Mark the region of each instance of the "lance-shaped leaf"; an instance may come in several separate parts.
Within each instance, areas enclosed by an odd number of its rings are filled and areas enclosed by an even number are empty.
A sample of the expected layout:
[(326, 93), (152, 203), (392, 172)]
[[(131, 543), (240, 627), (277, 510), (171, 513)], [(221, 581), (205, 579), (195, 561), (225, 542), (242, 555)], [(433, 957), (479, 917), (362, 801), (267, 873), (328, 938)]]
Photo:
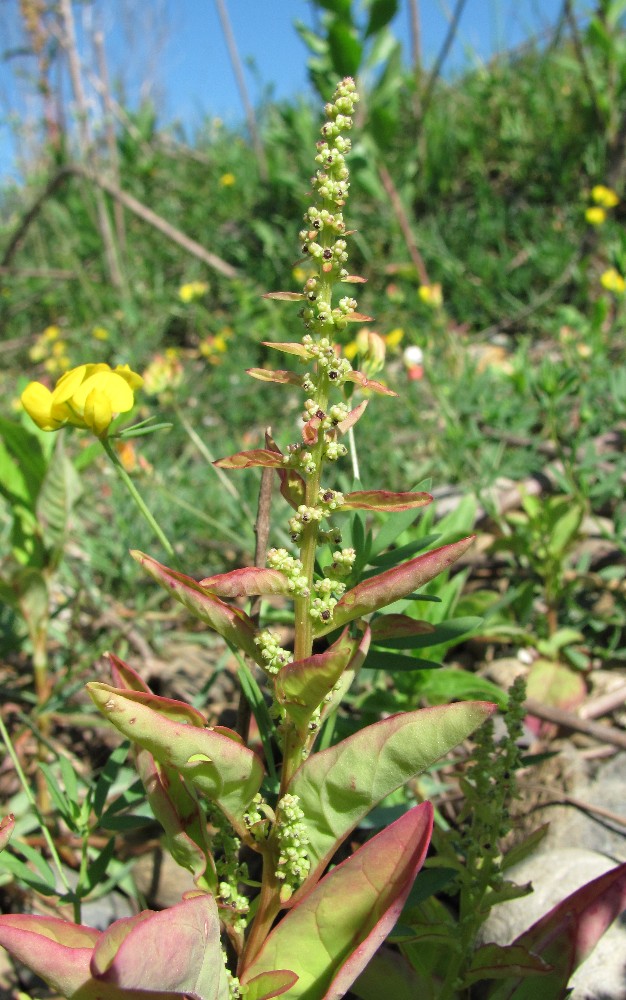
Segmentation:
[(233, 823), (238, 824), (243, 813), (260, 787), (263, 776), (263, 768), (258, 756), (234, 739), (209, 729), (203, 729), (165, 717), (159, 710), (159, 703), (167, 700), (140, 692), (120, 690), (98, 682), (92, 682), (86, 686), (90, 696), (103, 715), (127, 738), (150, 752), (159, 763), (180, 772), (197, 787), (201, 793), (216, 802)]
[(275, 452), (265, 449), (253, 449), (248, 451), (244, 451), (216, 460), (213, 464), (218, 467), (226, 469), (241, 469), (255, 467), (260, 467), (279, 468), (283, 466), (283, 460), (282, 456), (279, 452)]
[(369, 614), (406, 596), (432, 579), (455, 562), (472, 544), (474, 535), (457, 542), (440, 547), (366, 580), (344, 594), (334, 609), (332, 620), (328, 623), (319, 622), (314, 629), (315, 636), (320, 636), (357, 618)]
[[(476, 949), (473, 954), (471, 964), (464, 977), (464, 986), (487, 979), (509, 979), (520, 976), (524, 977), (547, 973), (553, 968), (541, 958), (519, 945), (500, 946), (494, 943), (489, 943)], [(536, 988), (538, 983), (534, 980)]]
[(297, 981), (297, 975), (289, 970), (273, 970), (261, 973), (247, 983), (245, 996), (246, 1000), (268, 1000), (286, 993)]
[(425, 621), (418, 620), (402, 614), (388, 614), (374, 618), (371, 622), (372, 642), (381, 642), (386, 639), (402, 638), (433, 633), (435, 629), (433, 625)]
[[(278, 469), (278, 473), (281, 484), (280, 489), (281, 495), (293, 508), (297, 510), (298, 506), (304, 503), (306, 499), (306, 487), (303, 478), (294, 469), (286, 467), (282, 462)], [(282, 454), (273, 438), (268, 430), (265, 435), (266, 446), (270, 451), (274, 452), (282, 457)]]
[(304, 299), (305, 297), (304, 293), (300, 292), (286, 291), (271, 291), (273, 292), (264, 293), (262, 297), (269, 299), (285, 301), (299, 301)]
[(258, 567), (245, 567), (221, 574), (205, 578), (200, 581), (200, 586), (220, 597), (232, 598), (245, 597), (256, 595), (285, 595), (290, 593), (289, 582), (285, 574), (277, 570)]
[(364, 413), (368, 405), (368, 400), (363, 400), (357, 407), (351, 410), (345, 418), (338, 423), (336, 428), (339, 433), (343, 434), (347, 433), (349, 429), (355, 425)]
[(14, 829), (15, 823), (15, 819), (13, 814), (9, 814), (0, 821), (0, 851), (2, 851), (8, 844)]
[(301, 387), (302, 383), (303, 377), (294, 372), (286, 370), (270, 370), (257, 368), (247, 369), (247, 374), (260, 381), (282, 384), (287, 384)]
[[(178, 771), (158, 764), (151, 753), (135, 744), (135, 765), (145, 789), (152, 811), (164, 830), (168, 850), (176, 862), (192, 874), (196, 883), (204, 874), (211, 889), (217, 892), (217, 881), (207, 834), (206, 817), (196, 797), (192, 786), (182, 778)], [(109, 653), (114, 686), (123, 690), (143, 692), (155, 698), (149, 688), (138, 674), (129, 665), (113, 654)], [(188, 711), (179, 711), (176, 719), (203, 728), (208, 724), (206, 718), (190, 706), (173, 702)], [(170, 710), (168, 717), (174, 717)]]
[(349, 322), (369, 322), (373, 320), (371, 316), (357, 312), (352, 312), (345, 315), (344, 319)]
[(578, 889), (551, 910), (513, 942), (539, 956), (553, 967), (553, 971), (543, 976), (529, 980), (516, 978), (494, 988), (489, 994), (490, 1000), (550, 1000), (566, 996), (566, 988), (572, 974), (591, 952), (602, 935), (616, 918), (626, 909), (626, 863), (620, 865)]
[(379, 394), (396, 397), (398, 394), (386, 386), (379, 382), (368, 378), (360, 371), (352, 370), (345, 375), (345, 380), (356, 383), (363, 389)]
[(207, 624), (230, 643), (239, 647), (255, 661), (262, 665), (259, 650), (254, 641), (255, 629), (252, 621), (244, 612), (225, 603), (203, 587), (190, 577), (162, 565), (150, 557), (138, 551), (132, 551), (131, 555), (143, 566), (158, 583), (182, 604), (196, 617)]
[(243, 984), (260, 972), (289, 965), (298, 976), (298, 982), (285, 994), (286, 1000), (340, 1000), (395, 924), (416, 875), (423, 862), (432, 833), (433, 809), (429, 802), (415, 807), (356, 851), (351, 857), (335, 868), (289, 912), (271, 933), (259, 953), (241, 976)]
[(359, 509), (386, 512), (403, 511), (420, 508), (432, 502), (433, 498), (430, 494), (424, 493), (377, 491), (356, 491), (345, 495), (341, 510), (355, 510)]
[(340, 278), (341, 283), (366, 283), (367, 279), (363, 277), (355, 275), (347, 275), (347, 276)]
[(292, 342), (262, 342), (262, 345), (281, 352), (297, 356), (304, 360), (309, 360), (312, 356), (310, 352), (302, 343)]
[(339, 639), (326, 651), (301, 660), (291, 662), (281, 669), (276, 677), (275, 692), (277, 700), (286, 710), (288, 715), (295, 723), (301, 738), (305, 739), (308, 734), (308, 724), (314, 712), (321, 704), (338, 681), (354, 655), (359, 644), (359, 639), (350, 638), (347, 628)]
[[(467, 702), (429, 708), (396, 715), (363, 729), (335, 745), (309, 757), (294, 774), (289, 786), (289, 792), (298, 796), (307, 821), (309, 838), (308, 852), (311, 868), (305, 887), (320, 876), (340, 844), (378, 802), (423, 771), (470, 735), (495, 709), (494, 705), (484, 702)], [(302, 887), (293, 898), (297, 899)]]
[(203, 893), (160, 912), (144, 911), (134, 917), (116, 921), (104, 932), (55, 918), (20, 914), (0, 916), (0, 944), (43, 979), (55, 992), (71, 1000), (128, 1000), (136, 996), (138, 1000), (182, 1000), (191, 996), (200, 1000), (227, 1000), (228, 995), (220, 946), (217, 908), (212, 897)]
[(352, 651), (349, 661), (340, 678), (325, 700), (320, 713), (320, 726), (324, 721), (341, 703), (345, 695), (351, 686), (356, 675), (366, 659), (369, 649), (371, 637), (371, 631), (368, 624), (361, 621), (358, 625), (361, 634), (347, 641), (352, 643)]

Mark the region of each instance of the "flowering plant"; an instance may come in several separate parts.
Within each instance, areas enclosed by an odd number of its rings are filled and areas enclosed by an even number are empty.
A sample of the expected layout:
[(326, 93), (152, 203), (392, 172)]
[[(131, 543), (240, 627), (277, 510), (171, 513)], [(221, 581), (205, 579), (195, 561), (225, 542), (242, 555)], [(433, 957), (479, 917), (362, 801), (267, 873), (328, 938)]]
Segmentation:
[[(339, 864), (336, 855), (375, 806), (469, 736), (495, 709), (489, 702), (465, 702), (396, 714), (335, 742), (332, 723), (342, 698), (365, 663), (370, 645), (383, 650), (398, 641), (406, 647), (429, 627), (405, 612), (414, 592), (459, 558), (472, 544), (471, 536), (399, 562), (394, 556), (365, 576), (365, 552), (380, 552), (396, 538), (390, 531), (377, 547), (363, 537), (362, 512), (397, 513), (402, 524), (433, 499), (427, 493), (356, 489), (345, 493), (327, 484), (328, 468), (347, 454), (353, 429), (366, 410), (366, 401), (352, 406), (349, 388), (391, 394), (384, 384), (353, 368), (336, 343), (351, 322), (367, 322), (350, 294), (334, 299), (336, 284), (357, 285), (363, 280), (347, 271), (347, 232), (342, 212), (349, 191), (348, 136), (357, 97), (352, 79), (344, 80), (327, 106), (316, 157), (315, 202), (306, 210), (300, 248), (315, 268), (300, 292), (271, 292), (272, 299), (300, 302), (305, 331), (302, 341), (265, 345), (296, 360), (299, 370), (252, 369), (248, 374), (259, 380), (296, 388), (304, 394), (300, 439), (282, 451), (268, 430), (264, 446), (220, 459), (220, 469), (258, 467), (275, 471), (290, 513), (286, 524), (293, 549), (270, 547), (266, 563), (196, 580), (137, 551), (132, 556), (168, 593), (227, 642), (239, 662), (241, 684), (258, 722), (264, 753), (250, 745), (248, 718), (242, 710), (237, 731), (211, 726), (196, 708), (152, 693), (138, 672), (111, 654), (112, 684), (93, 682), (87, 686), (95, 706), (133, 746), (139, 775), (174, 860), (191, 874), (197, 888), (161, 914), (145, 911), (102, 932), (51, 918), (25, 915), (0, 917), (0, 943), (33, 968), (54, 989), (67, 998), (180, 997), (225, 1000), (229, 997), (329, 1000), (344, 996), (396, 922), (428, 849), (433, 823), (433, 806), (421, 801), (360, 846), (345, 847)], [(61, 380), (50, 396), (32, 388), (23, 401), (41, 427), (73, 422), (105, 437), (112, 412), (126, 412), (135, 382), (131, 372), (84, 365)], [(235, 602), (261, 596), (293, 601), (294, 649)], [(260, 880), (255, 881), (241, 852), (244, 847), (260, 866)], [(350, 544), (343, 544), (338, 516), (351, 518)], [(382, 610), (402, 602), (391, 614)]]

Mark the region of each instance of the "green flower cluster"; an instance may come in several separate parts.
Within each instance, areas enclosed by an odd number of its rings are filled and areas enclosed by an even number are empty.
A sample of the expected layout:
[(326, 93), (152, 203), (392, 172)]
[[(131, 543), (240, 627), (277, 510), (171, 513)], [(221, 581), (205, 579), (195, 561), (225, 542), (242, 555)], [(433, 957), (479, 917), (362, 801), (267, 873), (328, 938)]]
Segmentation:
[(276, 877), (282, 884), (281, 891), (281, 899), (284, 903), (290, 898), (294, 890), (304, 881), (310, 870), (310, 862), (307, 852), (309, 840), (303, 810), (299, 807), (299, 797), (288, 793), (281, 797), (275, 830), (279, 844), (279, 853)]

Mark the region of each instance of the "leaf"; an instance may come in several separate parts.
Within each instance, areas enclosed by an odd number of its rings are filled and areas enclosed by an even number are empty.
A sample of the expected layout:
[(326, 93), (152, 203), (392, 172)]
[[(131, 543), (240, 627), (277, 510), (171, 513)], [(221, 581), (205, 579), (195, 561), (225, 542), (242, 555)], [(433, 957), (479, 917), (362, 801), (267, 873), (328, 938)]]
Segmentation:
[(542, 958), (555, 969), (540, 979), (518, 979), (498, 986), (489, 993), (490, 1000), (554, 1000), (566, 996), (566, 988), (572, 974), (591, 952), (604, 932), (626, 907), (626, 863), (620, 865), (578, 889), (556, 906), (516, 939), (512, 944), (523, 947)]
[(320, 876), (337, 848), (358, 824), (381, 800), (424, 770), (471, 734), (495, 709), (494, 705), (477, 701), (425, 709), (393, 716), (359, 731), (341, 742), (308, 758), (295, 773), (289, 785), (289, 792), (299, 796), (301, 806), (306, 816), (310, 840), (308, 851), (312, 867), (305, 887)]
[(98, 709), (123, 735), (150, 752), (159, 763), (179, 771), (185, 778), (193, 783), (203, 795), (216, 802), (232, 822), (238, 822), (260, 786), (263, 776), (263, 767), (258, 757), (248, 748), (220, 733), (172, 720), (158, 712), (159, 703), (167, 701), (145, 693), (117, 689), (98, 682), (91, 682), (87, 687), (88, 692)]
[(261, 973), (247, 983), (245, 1000), (269, 1000), (284, 993), (297, 982), (298, 976), (289, 970), (274, 970)]
[(285, 595), (290, 593), (289, 582), (285, 574), (278, 570), (255, 567), (245, 567), (211, 577), (207, 577), (200, 581), (200, 586), (220, 597), (235, 598), (256, 595)]
[(532, 663), (527, 680), (527, 696), (538, 700), (547, 705), (555, 706), (568, 710), (572, 710), (579, 706), (586, 698), (586, 687), (584, 677), (569, 667), (556, 661), (550, 660), (540, 657)]
[(306, 298), (303, 292), (283, 291), (275, 291), (263, 294), (262, 298), (286, 301), (300, 301)]
[(392, 673), (403, 671), (417, 671), (437, 669), (441, 668), (441, 662), (400, 654), (378, 648), (371, 650), (365, 665), (365, 669), (383, 670)]
[(389, 614), (374, 618), (371, 623), (372, 642), (382, 644), (383, 640), (411, 636), (431, 634), (435, 631), (435, 626), (428, 622), (417, 620), (403, 614)]
[(361, 371), (352, 370), (345, 375), (345, 380), (351, 382), (358, 384), (361, 388), (379, 394), (396, 397), (397, 393), (385, 386), (381, 383), (367, 378)]
[(41, 527), (44, 540), (47, 548), (55, 551), (56, 562), (60, 558), (65, 542), (69, 517), (73, 508), (81, 493), (81, 482), (72, 463), (65, 453), (63, 437), (58, 435), (54, 452), (41, 486), (36, 505), (37, 518)]
[(334, 71), (339, 77), (356, 76), (361, 62), (362, 54), (362, 46), (358, 39), (355, 28), (345, 21), (336, 19), (330, 23), (328, 30), (328, 45)]
[(432, 703), (457, 699), (488, 699), (503, 709), (508, 706), (508, 696), (501, 688), (487, 679), (464, 670), (444, 667), (436, 671), (426, 671), (417, 679), (416, 691)]
[(405, 511), (420, 508), (432, 502), (433, 498), (430, 494), (403, 492), (396, 493), (388, 491), (357, 491), (345, 495), (341, 510), (350, 510), (359, 509), (386, 512)]
[(416, 1000), (420, 995), (420, 982), (416, 973), (403, 955), (383, 945), (360, 974), (350, 989), (352, 994), (362, 1000), (380, 1000), (386, 996), (394, 1000)]
[(259, 953), (241, 976), (242, 984), (260, 972), (291, 965), (299, 980), (286, 994), (287, 1000), (340, 1000), (395, 924), (416, 874), (423, 862), (432, 833), (433, 811), (429, 802), (415, 807), (361, 847), (349, 858), (335, 868), (289, 912), (270, 934)]
[(315, 654), (305, 659), (291, 662), (281, 669), (276, 677), (275, 690), (277, 700), (286, 710), (288, 715), (295, 723), (301, 738), (305, 739), (308, 734), (308, 724), (314, 712), (339, 680), (360, 644), (360, 639), (352, 639), (346, 629), (337, 641), (327, 650), (320, 654)]
[(238, 469), (254, 467), (282, 468), (284, 464), (282, 455), (278, 452), (269, 451), (268, 449), (253, 449), (248, 451), (243, 451), (217, 460), (213, 462), (216, 467), (227, 469)]
[(393, 18), (396, 14), (398, 10), (398, 0), (372, 0), (369, 10), (369, 17), (365, 35), (366, 39), (382, 30)]
[(344, 434), (348, 432), (348, 430), (356, 424), (366, 410), (368, 404), (368, 400), (364, 400), (356, 408), (352, 409), (344, 419), (338, 423), (336, 428), (339, 433)]
[[(522, 946), (516, 945), (503, 946), (493, 943), (488, 943), (478, 948), (474, 951), (471, 963), (463, 978), (463, 988), (486, 979), (505, 979), (514, 975), (521, 976), (531, 976), (551, 971), (552, 967), (541, 958)], [(533, 985), (538, 985), (533, 978)]]
[(271, 370), (256, 368), (254, 369), (247, 369), (247, 374), (260, 381), (293, 385), (299, 387), (302, 385), (302, 376), (290, 371), (284, 370)]
[[(17, 914), (0, 915), (0, 945), (39, 976), (55, 991), (65, 997), (70, 998), (91, 981), (90, 962), (93, 947), (100, 936), (100, 931), (80, 925), (74, 925), (58, 918)], [(93, 994), (81, 993), (81, 997), (92, 998)]]
[(9, 814), (0, 821), (0, 851), (2, 851), (8, 844), (13, 832), (15, 824), (15, 818), (13, 814)]
[(357, 618), (375, 611), (405, 597), (415, 589), (422, 586), (451, 565), (470, 547), (474, 540), (474, 535), (462, 540), (433, 550), (391, 569), (367, 579), (344, 594), (334, 609), (333, 616), (329, 623), (317, 623), (314, 630), (316, 636), (320, 636)]
[(303, 344), (294, 342), (262, 342), (262, 346), (263, 346), (289, 354), (297, 356), (304, 360), (309, 360), (310, 356), (310, 352)]
[(148, 556), (136, 550), (132, 550), (130, 555), (164, 588), (196, 617), (207, 624), (230, 643), (242, 649), (256, 662), (263, 665), (259, 650), (254, 641), (255, 629), (252, 621), (244, 612), (221, 601), (190, 577), (164, 566)]
[(483, 622), (482, 618), (475, 616), (465, 616), (454, 619), (449, 619), (433, 627), (431, 631), (425, 631), (419, 636), (404, 635), (377, 641), (375, 639), (376, 644), (395, 649), (417, 649), (428, 648), (445, 643), (452, 643), (457, 642), (464, 636), (476, 631)]

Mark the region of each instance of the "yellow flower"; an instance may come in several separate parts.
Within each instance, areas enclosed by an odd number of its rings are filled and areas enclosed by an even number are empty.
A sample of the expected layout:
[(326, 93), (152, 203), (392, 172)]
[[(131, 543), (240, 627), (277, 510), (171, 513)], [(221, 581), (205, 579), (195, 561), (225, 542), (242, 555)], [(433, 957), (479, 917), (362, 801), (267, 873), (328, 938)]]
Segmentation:
[(586, 209), (585, 214), (585, 218), (588, 223), (595, 226), (600, 226), (606, 221), (606, 212), (604, 208), (597, 206), (593, 206)]
[(437, 308), (441, 306), (443, 302), (442, 290), (440, 282), (428, 285), (421, 285), (418, 290), (418, 296), (422, 302), (434, 308)]
[(600, 278), (601, 285), (607, 290), (615, 294), (620, 296), (624, 294), (626, 290), (626, 279), (613, 267), (605, 271)]
[(299, 285), (303, 285), (306, 280), (308, 276), (308, 272), (304, 268), (300, 266), (295, 266), (292, 270), (292, 276), (295, 282)]
[(227, 172), (220, 177), (219, 182), (222, 187), (228, 187), (232, 186), (236, 183), (236, 179), (234, 173)]
[(603, 208), (608, 209), (615, 207), (619, 202), (619, 198), (613, 190), (603, 185), (596, 185), (592, 188), (591, 195), (592, 199), (595, 203)]
[(167, 349), (165, 355), (159, 354), (155, 355), (144, 373), (144, 389), (150, 396), (158, 396), (163, 395), (176, 388), (181, 384), (184, 373), (183, 366), (175, 349)]
[(205, 282), (197, 281), (194, 281), (181, 285), (178, 293), (180, 300), (186, 304), (201, 298), (205, 295), (208, 289), (208, 284)]
[(105, 341), (109, 339), (109, 333), (107, 329), (101, 326), (94, 326), (91, 332), (93, 338), (101, 341)]
[(134, 391), (143, 384), (143, 379), (126, 365), (111, 369), (109, 365), (103, 363), (82, 365), (67, 372), (57, 381), (55, 388), (51, 392), (43, 383), (31, 382), (21, 395), (22, 404), (29, 415), (42, 430), (50, 431), (57, 430), (66, 423), (89, 429), (99, 437), (104, 436), (116, 414), (129, 411), (134, 406)]
[(399, 345), (404, 336), (404, 330), (401, 328), (395, 328), (384, 337), (387, 347), (393, 349)]
[(41, 336), (44, 341), (54, 341), (59, 337), (61, 332), (59, 327), (55, 325), (46, 327)]

